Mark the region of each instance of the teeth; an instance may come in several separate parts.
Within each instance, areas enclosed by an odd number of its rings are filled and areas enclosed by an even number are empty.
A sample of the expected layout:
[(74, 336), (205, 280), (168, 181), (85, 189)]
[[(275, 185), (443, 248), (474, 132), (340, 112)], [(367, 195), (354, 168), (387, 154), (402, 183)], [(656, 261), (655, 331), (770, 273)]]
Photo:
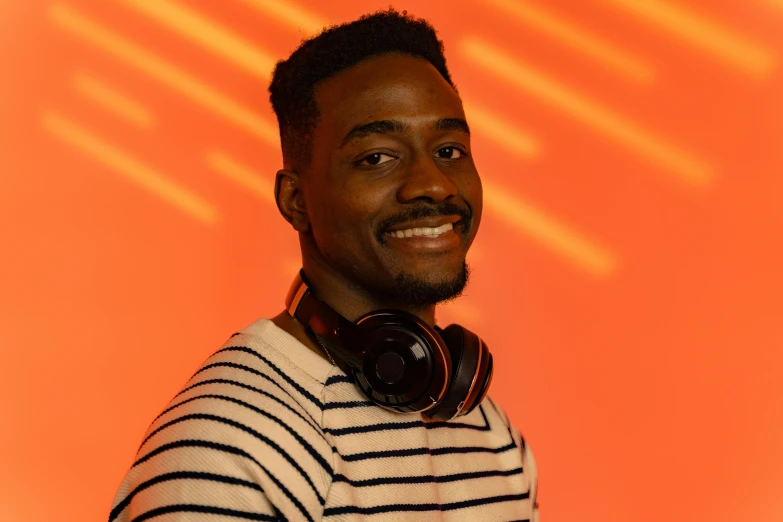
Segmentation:
[(450, 222), (439, 227), (434, 228), (422, 227), (393, 231), (386, 233), (392, 237), (403, 238), (409, 238), (415, 236), (421, 236), (434, 238), (445, 232), (452, 230), (453, 226)]

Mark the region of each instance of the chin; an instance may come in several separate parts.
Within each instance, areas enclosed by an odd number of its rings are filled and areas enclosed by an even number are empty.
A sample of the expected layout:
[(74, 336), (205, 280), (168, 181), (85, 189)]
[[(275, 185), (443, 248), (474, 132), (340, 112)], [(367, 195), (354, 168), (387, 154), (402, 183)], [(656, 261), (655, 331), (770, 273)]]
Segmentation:
[(470, 273), (468, 265), (463, 261), (460, 267), (455, 270), (442, 270), (434, 271), (430, 269), (425, 273), (402, 271), (394, 279), (395, 292), (401, 301), (416, 306), (433, 305), (454, 299), (459, 296), (467, 285)]

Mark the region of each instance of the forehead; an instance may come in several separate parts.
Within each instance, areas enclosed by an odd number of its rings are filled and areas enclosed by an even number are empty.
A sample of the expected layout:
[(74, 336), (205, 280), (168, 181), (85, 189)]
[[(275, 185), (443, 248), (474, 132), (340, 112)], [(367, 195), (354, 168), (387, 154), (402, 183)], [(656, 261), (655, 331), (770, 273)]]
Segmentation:
[[(346, 132), (356, 124), (366, 121), (389, 119), (405, 120), (410, 124), (433, 122), (439, 118), (458, 117), (464, 118), (461, 101), (456, 92), (431, 63), (424, 59), (400, 54), (391, 54), (371, 58), (345, 70), (317, 85), (314, 92), (320, 115), (319, 129), (331, 133)], [(341, 135), (334, 138), (341, 139)]]

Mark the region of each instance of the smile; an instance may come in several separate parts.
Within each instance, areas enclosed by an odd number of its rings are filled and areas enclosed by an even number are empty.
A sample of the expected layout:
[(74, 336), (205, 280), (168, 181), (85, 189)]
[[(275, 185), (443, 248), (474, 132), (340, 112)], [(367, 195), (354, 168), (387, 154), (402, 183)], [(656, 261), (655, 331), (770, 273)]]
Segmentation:
[(453, 223), (447, 223), (436, 228), (424, 227), (419, 227), (401, 230), (390, 231), (386, 233), (388, 236), (402, 239), (404, 238), (419, 237), (436, 238), (445, 233), (453, 230)]

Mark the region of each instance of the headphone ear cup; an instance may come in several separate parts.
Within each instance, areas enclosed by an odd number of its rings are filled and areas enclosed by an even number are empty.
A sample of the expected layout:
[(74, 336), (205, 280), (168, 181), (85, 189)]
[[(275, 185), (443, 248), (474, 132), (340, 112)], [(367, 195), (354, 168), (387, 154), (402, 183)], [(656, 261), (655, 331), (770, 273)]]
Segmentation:
[[(380, 310), (366, 315), (357, 320), (352, 339), (344, 339), (347, 346), (361, 346), (361, 363), (353, 372), (358, 386), (372, 401), (381, 406), (402, 412), (422, 412), (441, 401), (448, 391), (451, 368), (451, 360), (449, 350), (437, 331), (412, 314), (394, 310)], [(394, 379), (388, 378), (391, 369), (396, 369)]]
[(430, 417), (440, 420), (446, 420), (469, 413), (480, 403), (486, 393), (492, 373), (491, 356), (485, 344), (476, 334), (456, 324), (452, 324), (440, 332), (442, 338), (446, 344), (452, 360), (452, 373), (450, 378), (449, 387), (444, 398), (438, 406), (427, 413)]

